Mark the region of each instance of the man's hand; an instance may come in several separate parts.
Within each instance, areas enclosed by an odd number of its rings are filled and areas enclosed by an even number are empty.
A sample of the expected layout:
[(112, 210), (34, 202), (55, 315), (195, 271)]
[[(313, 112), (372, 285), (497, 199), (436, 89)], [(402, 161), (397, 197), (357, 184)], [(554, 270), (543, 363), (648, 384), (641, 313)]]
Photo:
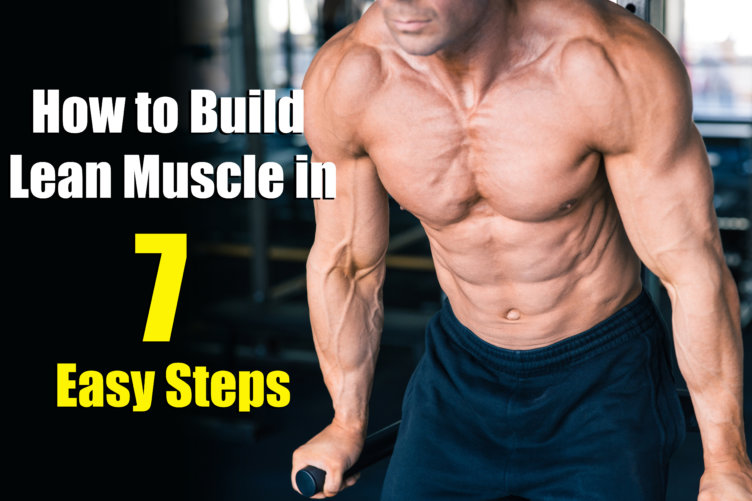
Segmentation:
[(701, 479), (698, 501), (748, 501), (752, 500), (752, 466), (747, 458), (741, 465), (737, 464), (723, 464), (706, 469)]
[(309, 465), (315, 466), (325, 471), (326, 475), (323, 492), (311, 497), (315, 499), (321, 499), (334, 496), (343, 489), (351, 486), (358, 480), (359, 474), (343, 480), (341, 475), (356, 462), (362, 450), (365, 438), (363, 430), (346, 427), (334, 421), (306, 443), (297, 449), (293, 454), (291, 481), (294, 489), (298, 492), (295, 480), (296, 473), (301, 469)]

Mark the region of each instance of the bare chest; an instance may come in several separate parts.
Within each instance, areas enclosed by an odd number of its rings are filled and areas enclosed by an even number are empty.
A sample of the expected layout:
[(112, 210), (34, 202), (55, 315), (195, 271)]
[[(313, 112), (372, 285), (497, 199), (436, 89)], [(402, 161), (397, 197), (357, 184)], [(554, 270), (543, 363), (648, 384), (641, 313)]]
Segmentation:
[(441, 226), (460, 221), (477, 211), (490, 212), (519, 221), (543, 221), (560, 214), (586, 196), (596, 179), (600, 160), (598, 154), (588, 149), (583, 132), (584, 128), (579, 114), (556, 89), (527, 81), (494, 87), (473, 109), (464, 109), (434, 90), (419, 84), (387, 85), (370, 107), (365, 128), (369, 156), (375, 164), (384, 187), (397, 202), (427, 224)]

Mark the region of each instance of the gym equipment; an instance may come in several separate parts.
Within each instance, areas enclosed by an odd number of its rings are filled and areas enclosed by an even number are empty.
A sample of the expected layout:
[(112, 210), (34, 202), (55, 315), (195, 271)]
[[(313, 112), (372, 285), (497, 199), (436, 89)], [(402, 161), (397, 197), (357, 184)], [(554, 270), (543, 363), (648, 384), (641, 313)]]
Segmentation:
[(650, 10), (651, 8), (649, 0), (612, 0), (623, 7), (636, 15), (649, 23), (651, 21)]
[[(390, 425), (375, 432), (366, 438), (362, 452), (355, 464), (344, 473), (343, 478), (347, 478), (356, 474), (367, 467), (390, 455), (394, 447), (399, 429), (400, 421), (396, 421)], [(309, 465), (298, 471), (295, 478), (297, 488), (304, 496), (309, 497), (314, 495), (323, 489), (326, 472), (314, 466)]]

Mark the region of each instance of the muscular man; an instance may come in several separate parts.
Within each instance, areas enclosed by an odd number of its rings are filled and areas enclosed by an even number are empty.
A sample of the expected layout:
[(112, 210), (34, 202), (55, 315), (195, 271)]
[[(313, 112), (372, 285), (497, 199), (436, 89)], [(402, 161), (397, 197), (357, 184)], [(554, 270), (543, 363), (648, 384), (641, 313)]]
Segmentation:
[(383, 319), (382, 294), (388, 233), (388, 194), (420, 220), (429, 239), (439, 281), (448, 300), (426, 329), (426, 350), (405, 392), (401, 428), (382, 491), (383, 500), (494, 500), (511, 494), (537, 500), (657, 500), (665, 498), (667, 463), (684, 436), (684, 422), (667, 364), (662, 326), (640, 282), (640, 259), (662, 280), (670, 298), (678, 364), (690, 390), (702, 436), (705, 468), (698, 500), (752, 500), (752, 473), (745, 443), (742, 404), (742, 356), (738, 294), (724, 259), (712, 202), (712, 179), (703, 142), (692, 122), (690, 85), (680, 59), (660, 34), (625, 10), (606, 0), (379, 0), (354, 24), (342, 31), (321, 49), (305, 77), (306, 133), (315, 159), (337, 164), (337, 199), (316, 202), (316, 233), (308, 264), (308, 293), (315, 345), (334, 409), (333, 422), (293, 454), (293, 473), (310, 463), (327, 471), (323, 496), (332, 496), (355, 481), (341, 476), (360, 454), (368, 418), (368, 405)]

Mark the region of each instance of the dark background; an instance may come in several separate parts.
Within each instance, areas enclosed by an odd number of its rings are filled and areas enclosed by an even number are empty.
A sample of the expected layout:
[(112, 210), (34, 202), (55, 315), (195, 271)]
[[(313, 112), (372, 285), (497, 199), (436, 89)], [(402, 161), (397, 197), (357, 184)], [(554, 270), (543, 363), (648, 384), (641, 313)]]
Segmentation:
[[(187, 232), (182, 204), (120, 199), (122, 154), (169, 152), (173, 147), (169, 138), (137, 134), (132, 99), (142, 90), (158, 97), (169, 90), (168, 60), (174, 38), (174, 14), (167, 3), (139, 1), (118, 3), (85, 1), (81, 2), (12, 3), (4, 13), (4, 154), (23, 154), (25, 172), (34, 161), (47, 161), (57, 166), (61, 161), (110, 161), (113, 174), (113, 198), (108, 200), (12, 199), (6, 207), (5, 255), (6, 315), (3, 380), (5, 424), (10, 483), (25, 492), (69, 495), (82, 499), (167, 495), (169, 499), (185, 491), (181, 473), (185, 465), (184, 445), (176, 436), (173, 416), (158, 408), (139, 416), (126, 409), (61, 409), (56, 407), (56, 363), (76, 363), (79, 370), (156, 370), (158, 374), (173, 359), (176, 346), (141, 343), (158, 257), (134, 254), (135, 232)], [(125, 96), (128, 100), (122, 134), (32, 134), (32, 89), (60, 89), (61, 101), (67, 96)]]
[[(312, 348), (303, 288), (284, 294), (278, 286), (294, 282), (304, 270), (302, 258), (273, 258), (260, 270), (244, 252), (260, 242), (251, 224), (256, 216), (264, 215), (263, 239), (280, 249), (307, 249), (313, 238), (311, 203), (285, 197), (265, 203), (242, 200), (123, 200), (120, 173), (123, 154), (160, 154), (164, 160), (240, 160), (244, 151), (268, 160), (276, 155), (291, 160), (306, 147), (286, 137), (243, 138), (220, 148), (184, 134), (141, 134), (136, 131), (133, 100), (138, 92), (172, 96), (184, 102), (191, 78), (175, 61), (204, 59), (211, 48), (181, 44), (180, 23), (199, 14), (178, 1), (136, 2), (12, 3), (5, 6), (3, 41), (3, 155), (22, 154), (25, 170), (34, 162), (109, 161), (113, 172), (113, 198), (108, 200), (8, 199), (4, 237), (5, 270), (3, 376), (8, 492), (73, 496), (78, 499), (123, 499), (272, 500), (301, 499), (289, 486), (290, 453), (327, 423), (332, 413)], [(430, 269), (390, 266), (384, 293), (388, 317), (372, 398), (370, 430), (376, 430), (399, 418), (401, 393), (420, 353), (424, 320), (439, 306), (440, 290)], [(291, 404), (282, 410), (266, 406), (242, 415), (232, 408), (172, 409), (165, 404), (163, 373), (168, 364), (178, 361), (215, 370), (284, 370), (290, 374)], [(56, 367), (57, 363), (77, 363), (78, 371), (153, 370), (157, 379), (152, 410), (135, 414), (128, 408), (69, 409), (56, 407)], [(141, 343), (158, 263), (157, 255), (134, 254), (134, 233), (188, 233), (188, 256), (171, 343)], [(31, 134), (32, 89), (60, 89), (61, 97), (127, 97), (123, 134)], [(707, 142), (728, 163), (716, 170), (719, 198), (735, 202), (721, 206), (729, 218), (748, 214), (749, 172), (749, 146), (721, 139)], [(672, 464), (672, 500), (692, 499), (702, 469), (699, 435), (691, 433)], [(344, 492), (338, 499), (376, 500), (386, 466), (383, 462), (364, 473), (357, 487)], [(726, 248), (742, 262), (732, 269), (740, 284), (748, 274), (749, 232), (724, 232)], [(391, 235), (403, 235), (417, 227), (413, 217), (393, 207)], [(417, 239), (398, 250), (404, 261), (425, 259), (429, 252), (425, 239)], [(265, 273), (270, 295), (258, 297), (258, 275)], [(247, 88), (258, 88), (249, 72)]]
[[(179, 131), (169, 135), (137, 133), (133, 99), (138, 92), (173, 96), (185, 106), (188, 76), (173, 63), (187, 52), (179, 41), (179, 23), (195, 15), (180, 2), (138, 2), (14, 3), (5, 10), (4, 54), (3, 153), (9, 167), (11, 154), (22, 154), (27, 187), (29, 167), (35, 162), (108, 161), (112, 168), (112, 199), (8, 199), (4, 231), (5, 261), (4, 398), (8, 492), (70, 496), (79, 499), (298, 499), (289, 484), (291, 451), (324, 426), (332, 413), (313, 353), (304, 313), (282, 331), (274, 324), (256, 325), (276, 305), (252, 300), (248, 260), (209, 255), (196, 250), (203, 242), (237, 237), (248, 244), (249, 202), (241, 199), (207, 201), (122, 199), (121, 173), (123, 154), (160, 154), (164, 160), (216, 160), (221, 153)], [(242, 414), (235, 407), (174, 409), (166, 405), (164, 370), (173, 361), (215, 370), (284, 370), (290, 374), (291, 405), (281, 410), (265, 406)], [(130, 408), (57, 408), (56, 403), (56, 364), (77, 363), (78, 371), (149, 370), (157, 372), (152, 410), (134, 414)], [(134, 253), (134, 233), (188, 233), (189, 251), (171, 343), (141, 342), (159, 257)], [(127, 97), (122, 134), (44, 134), (32, 134), (32, 89), (60, 89), (60, 103), (67, 97)], [(399, 399), (415, 360), (413, 351), (384, 347), (383, 361), (396, 360), (402, 368), (380, 374), (371, 424), (377, 428), (399, 418)], [(268, 231), (275, 240), (307, 247), (313, 237), (311, 220), (269, 225)], [(269, 264), (270, 281), (301, 273), (304, 264)], [(265, 150), (258, 146), (223, 154), (239, 164), (243, 152), (254, 153), (263, 161)], [(384, 467), (362, 483), (378, 493)], [(267, 208), (272, 213), (291, 210), (289, 202), (279, 201)], [(189, 47), (191, 57), (202, 58), (202, 47)], [(229, 312), (212, 313), (230, 300)], [(310, 200), (297, 204), (310, 213)]]

